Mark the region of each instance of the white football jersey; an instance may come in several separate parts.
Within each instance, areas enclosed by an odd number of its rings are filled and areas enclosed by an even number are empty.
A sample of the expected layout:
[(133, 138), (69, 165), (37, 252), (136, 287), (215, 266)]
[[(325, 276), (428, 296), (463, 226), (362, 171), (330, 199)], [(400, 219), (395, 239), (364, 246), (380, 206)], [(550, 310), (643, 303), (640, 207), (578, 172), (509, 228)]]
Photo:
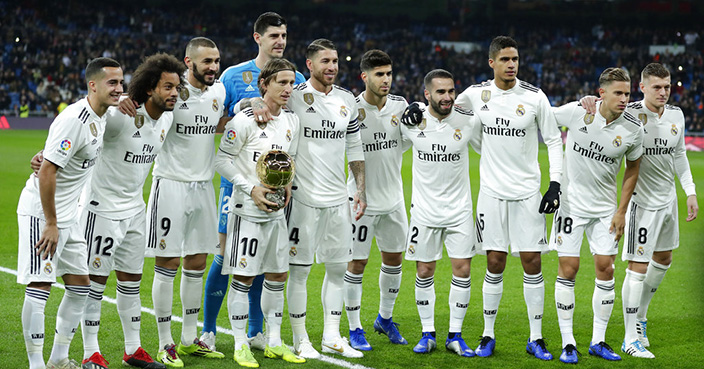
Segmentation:
[[(44, 158), (59, 167), (56, 174), (55, 205), (58, 228), (64, 228), (78, 222), (78, 204), (79, 198), (97, 160), (102, 147), (106, 116), (99, 117), (92, 109), (86, 97), (77, 102), (69, 106), (56, 117), (50, 126), (43, 153)], [(17, 213), (21, 215), (29, 215), (44, 219), (44, 215), (39, 192), (39, 182), (36, 174), (31, 174), (21, 194), (18, 206)]]
[(548, 100), (542, 90), (523, 81), (518, 80), (514, 87), (508, 90), (503, 90), (497, 87), (492, 79), (481, 84), (470, 86), (457, 97), (455, 104), (467, 110), (472, 110), (481, 122), (482, 128), (482, 137), (480, 167), (480, 190), (491, 197), (507, 200), (518, 200), (530, 197), (540, 191), (541, 177), (538, 159), (538, 128), (548, 149), (550, 172), (550, 180), (559, 182), (562, 171), (562, 139)]
[(472, 213), (472, 202), (469, 170), (468, 147), (473, 135), (478, 135), (480, 124), (472, 112), (455, 107), (449, 116), (440, 121), (431, 115), (427, 109), (423, 114), (423, 120), (419, 125), (411, 127), (401, 125), (401, 131), (404, 141), (410, 141), (413, 146), (413, 158), (412, 173), (413, 177), (411, 211), (412, 219), (420, 224), (431, 227), (448, 227), (465, 222)]
[(648, 109), (643, 100), (629, 104), (627, 110), (643, 123), (644, 132), (643, 143), (644, 149), (643, 158), (640, 164), (639, 177), (631, 200), (645, 209), (656, 210), (667, 206), (676, 200), (676, 193), (674, 176), (677, 175), (687, 196), (696, 194), (695, 187), (687, 158), (684, 140), (684, 116), (680, 108), (666, 104), (662, 117)]
[(173, 116), (171, 112), (164, 112), (158, 120), (153, 120), (147, 112), (143, 104), (137, 111), (137, 116), (133, 117), (123, 114), (116, 108), (111, 107), (106, 114), (107, 119), (104, 138), (103, 151), (95, 167), (84, 202), (85, 208), (106, 218), (116, 220), (129, 218), (138, 213), (144, 211), (145, 205), (143, 198), (143, 187), (152, 165), (160, 150), (173, 121)]
[(225, 131), (222, 137), (216, 161), (216, 168), (221, 175), (233, 183), (233, 191), (229, 207), (230, 211), (252, 222), (260, 222), (283, 217), (285, 213), (281, 210), (269, 213), (259, 210), (250, 196), (254, 185), (261, 185), (256, 172), (256, 165), (260, 156), (271, 150), (282, 150), (295, 157), (297, 148), (300, 129), (299, 119), (293, 112), (285, 108), (262, 128), (255, 122), (252, 109), (248, 108), (239, 113), (226, 124)]
[[(624, 156), (628, 161), (636, 161), (643, 153), (643, 129), (641, 123), (627, 111), (607, 125), (605, 118), (598, 113), (594, 116), (587, 114), (578, 102), (573, 102), (555, 109), (555, 114), (558, 124), (568, 128), (565, 150), (565, 168), (561, 183), (562, 201), (561, 207), (568, 208), (570, 213), (584, 218), (598, 218), (612, 215), (617, 207), (617, 186), (616, 177), (621, 168)], [(602, 103), (598, 102), (597, 111)]]
[(335, 85), (328, 94), (317, 91), (308, 81), (295, 87), (287, 106), (299, 116), (301, 129), (296, 159), (296, 174), (293, 185), (293, 196), (299, 201), (307, 206), (321, 208), (339, 205), (347, 201), (345, 166), (345, 153), (348, 161), (364, 161), (364, 155), (360, 136), (355, 97), (351, 92)]
[(162, 153), (157, 157), (152, 176), (167, 178), (173, 180), (186, 182), (199, 181), (209, 181), (213, 179), (215, 150), (214, 138), (217, 125), (223, 113), (226, 92), (222, 83), (216, 80), (214, 84), (203, 91), (190, 85), (186, 80), (179, 94), (178, 100), (173, 113), (173, 123), (162, 148)]
[[(380, 111), (375, 105), (369, 104), (364, 98), (363, 93), (356, 97), (359, 124), (365, 159), (365, 181), (367, 204), (365, 214), (372, 215), (387, 214), (392, 212), (404, 204), (403, 186), (401, 172), (403, 153), (408, 147), (402, 144), (400, 125), (400, 119), (408, 104), (404, 98), (396, 95), (387, 95), (386, 103)], [(356, 183), (353, 175), (348, 175), (347, 185), (349, 198), (353, 198), (357, 191)]]

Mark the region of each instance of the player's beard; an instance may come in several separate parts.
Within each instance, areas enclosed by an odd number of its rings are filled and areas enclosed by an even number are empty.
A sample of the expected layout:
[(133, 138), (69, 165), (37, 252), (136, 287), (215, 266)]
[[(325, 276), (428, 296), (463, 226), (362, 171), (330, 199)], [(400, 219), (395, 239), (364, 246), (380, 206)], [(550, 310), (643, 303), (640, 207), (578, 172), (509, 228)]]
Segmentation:
[(175, 106), (175, 104), (171, 106), (168, 105), (166, 100), (161, 97), (161, 96), (157, 94), (153, 94), (150, 98), (155, 107), (156, 107), (163, 112), (166, 111), (173, 111)]
[(433, 110), (439, 115), (444, 116), (442, 117), (447, 116), (451, 113), (453, 105), (454, 105), (454, 100), (450, 100), (451, 102), (449, 107), (447, 108), (443, 108), (440, 106), (440, 102), (436, 101), (432, 99), (429, 99), (430, 104)]
[(200, 73), (198, 70), (196, 63), (193, 63), (193, 70), (192, 72), (195, 79), (200, 82), (204, 84), (204, 85), (211, 86), (215, 83), (215, 78), (211, 81), (210, 82), (206, 81), (204, 73)]

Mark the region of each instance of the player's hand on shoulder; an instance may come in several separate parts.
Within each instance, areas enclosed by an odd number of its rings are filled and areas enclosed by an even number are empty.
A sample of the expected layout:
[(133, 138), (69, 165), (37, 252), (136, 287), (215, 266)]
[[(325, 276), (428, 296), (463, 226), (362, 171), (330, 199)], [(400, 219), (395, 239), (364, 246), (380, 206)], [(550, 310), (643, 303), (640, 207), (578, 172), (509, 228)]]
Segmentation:
[(272, 120), (273, 117), (268, 107), (261, 98), (251, 98), (251, 105), (254, 116), (255, 121), (258, 123), (265, 123)]
[(560, 188), (560, 183), (555, 181), (551, 181), (548, 189), (544, 195), (541, 201), (539, 209), (539, 213), (551, 214), (555, 212), (559, 208), (560, 204), (560, 197), (561, 193)]
[(602, 99), (595, 96), (588, 95), (583, 97), (578, 101), (585, 110), (586, 110), (588, 114), (595, 115), (596, 113), (596, 102), (601, 100)]
[(402, 123), (407, 126), (413, 126), (417, 125), (422, 121), (423, 115), (423, 110), (420, 106), (418, 102), (413, 102), (405, 109), (402, 115), (401, 120)]
[(43, 150), (41, 150), (31, 159), (30, 164), (30, 166), (34, 173), (34, 174), (38, 174), (39, 170), (44, 159), (43, 156)]
[(137, 102), (129, 98), (125, 98), (121, 99), (118, 105), (118, 110), (122, 113), (131, 117), (135, 117), (137, 113), (136, 111), (140, 106)]

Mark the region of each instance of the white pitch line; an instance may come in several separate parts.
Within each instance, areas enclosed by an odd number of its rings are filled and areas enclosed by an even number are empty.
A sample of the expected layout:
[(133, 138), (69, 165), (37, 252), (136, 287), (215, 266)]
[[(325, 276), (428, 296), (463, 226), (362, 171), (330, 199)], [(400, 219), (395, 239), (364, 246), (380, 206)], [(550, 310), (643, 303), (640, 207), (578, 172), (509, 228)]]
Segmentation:
[[(360, 364), (356, 364), (332, 357), (321, 354), (320, 358), (318, 360), (341, 367), (349, 369), (375, 369)], [(230, 329), (218, 326), (217, 327), (218, 333), (223, 333), (227, 335), (234, 336), (234, 332)], [(12, 269), (7, 268), (0, 266), (0, 271), (17, 276), (17, 271)], [(142, 306), (141, 311), (150, 315), (155, 316), (155, 312), (153, 309)], [(103, 295), (103, 301), (116, 305), (116, 299)], [(180, 316), (172, 315), (172, 320), (181, 323), (184, 321)], [(56, 282), (51, 286), (62, 289), (66, 289), (63, 284)], [(203, 323), (199, 320), (196, 325), (201, 328), (203, 327)]]

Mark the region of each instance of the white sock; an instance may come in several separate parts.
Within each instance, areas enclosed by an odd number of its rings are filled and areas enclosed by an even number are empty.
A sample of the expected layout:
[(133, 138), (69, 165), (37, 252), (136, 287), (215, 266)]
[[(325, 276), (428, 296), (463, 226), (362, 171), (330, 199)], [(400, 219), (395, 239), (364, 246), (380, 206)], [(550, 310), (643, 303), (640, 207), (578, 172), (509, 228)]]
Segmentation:
[(542, 319), (544, 311), (545, 286), (542, 272), (534, 275), (531, 275), (524, 273), (523, 280), (523, 287), (524, 299), (526, 304), (530, 329), (530, 342), (542, 338)]
[(623, 285), (622, 292), (623, 311), (625, 332), (624, 341), (628, 344), (638, 339), (636, 328), (636, 316), (639, 308), (640, 298), (643, 288), (643, 282), (645, 278), (645, 274), (626, 269), (626, 274)]
[(650, 303), (656, 291), (664, 278), (667, 271), (671, 265), (663, 265), (651, 260), (648, 266), (643, 286), (641, 297), (640, 296), (639, 310), (637, 315), (638, 319), (647, 320), (647, 311)]
[(166, 346), (174, 343), (171, 333), (171, 323), (173, 299), (173, 290), (174, 280), (177, 270), (175, 269), (168, 269), (163, 267), (155, 266), (155, 271), (152, 290), (152, 299), (156, 317), (159, 340), (159, 350), (163, 349)]
[(562, 338), (562, 346), (563, 348), (570, 344), (574, 345), (576, 348), (576, 341), (573, 334), (573, 320), (575, 304), (575, 281), (559, 277), (558, 276), (555, 285), (555, 300), (559, 326)]
[(390, 266), (382, 263), (379, 277), (380, 297), (379, 314), (383, 319), (387, 319), (391, 318), (396, 300), (399, 293), (402, 277), (402, 265), (394, 266)]
[(362, 282), (363, 274), (354, 274), (349, 271), (346, 271), (344, 277), (344, 302), (349, 324), (350, 331), (357, 329), (362, 327), (360, 319), (360, 315), (362, 292)]
[(435, 332), (434, 321), (434, 310), (436, 298), (434, 288), (434, 277), (432, 276), (424, 279), (416, 275), (415, 288), (415, 292), (416, 304), (422, 327), (422, 332)]
[(483, 336), (495, 337), (494, 328), (497, 314), (503, 290), (503, 273), (493, 274), (487, 270), (485, 276), (482, 290), (483, 296), (483, 305), (484, 327)]
[(243, 345), (249, 346), (247, 339), (247, 333), (246, 328), (247, 326), (249, 306), (248, 295), (251, 285), (245, 284), (233, 278), (230, 284), (227, 303), (230, 322), (234, 333), (235, 350), (241, 349)]
[(264, 280), (261, 299), (261, 307), (266, 323), (266, 330), (268, 338), (268, 343), (270, 347), (276, 347), (282, 345), (281, 334), (282, 317), (284, 306), (284, 292), (285, 282), (281, 282)]
[(50, 295), (50, 291), (27, 287), (25, 291), (25, 297), (22, 312), (22, 322), (23, 332), (30, 369), (35, 369), (44, 368), (45, 364), (43, 356), (43, 349), (45, 329), (44, 330), (45, 309), (46, 303)]
[(605, 334), (608, 322), (612, 313), (615, 299), (615, 280), (603, 281), (595, 279), (595, 287), (592, 302), (594, 316), (593, 323), (593, 327), (592, 344), (596, 344), (605, 341)]
[(125, 343), (125, 354), (132, 355), (141, 345), (140, 335), (141, 315), (140, 281), (118, 281), (116, 289), (117, 290), (116, 299), (117, 309), (122, 325)]
[(325, 263), (326, 272), (323, 282), (321, 296), (324, 315), (323, 341), (329, 341), (334, 340), (341, 337), (339, 329), (343, 305), (344, 277), (346, 269), (347, 263)]
[(471, 293), (471, 277), (463, 278), (452, 275), (451, 286), (449, 294), (449, 308), (450, 314), (449, 333), (457, 333), (461, 332), (464, 319), (466, 314)]
[(101, 303), (106, 285), (94, 281), (90, 281), (90, 291), (84, 307), (81, 328), (82, 326), (83, 344), (84, 354), (83, 359), (87, 359), (96, 352), (100, 352), (98, 337), (98, 332), (100, 327), (101, 309)]
[(85, 302), (90, 290), (90, 285), (65, 285), (66, 290), (58, 309), (56, 321), (56, 332), (52, 349), (49, 361), (57, 363), (67, 358), (70, 344), (80, 322), (85, 304)]
[(306, 285), (308, 276), (310, 272), (311, 266), (289, 265), (289, 277), (287, 287), (287, 296), (289, 316), (292, 329), (294, 344), (303, 339), (309, 339), (307, 334), (305, 325), (306, 321), (307, 291)]
[(202, 302), (203, 280), (204, 270), (187, 270), (182, 267), (182, 274), (180, 286), (180, 291), (182, 306), (183, 320), (181, 338), (182, 345), (191, 345), (198, 336), (197, 325), (197, 321)]

